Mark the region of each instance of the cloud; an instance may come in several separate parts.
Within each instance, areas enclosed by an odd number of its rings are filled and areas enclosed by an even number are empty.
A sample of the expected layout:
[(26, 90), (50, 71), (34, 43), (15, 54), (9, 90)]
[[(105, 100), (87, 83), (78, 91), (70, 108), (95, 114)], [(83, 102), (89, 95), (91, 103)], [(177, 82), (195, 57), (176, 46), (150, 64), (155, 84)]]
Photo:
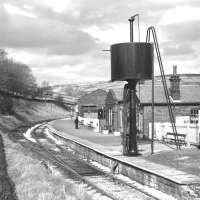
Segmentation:
[(163, 54), (166, 56), (190, 56), (195, 54), (195, 50), (191, 44), (187, 43), (186, 44), (184, 43), (180, 44), (172, 43), (174, 44), (170, 44), (164, 45), (164, 46), (163, 50), (164, 48)]
[[(37, 75), (37, 79), (40, 84), (45, 80), (46, 81), (47, 81), (52, 84), (61, 84), (69, 82), (75, 82), (79, 79), (80, 75), (78, 73), (70, 72), (66, 72), (64, 68), (58, 69), (52, 69), (54, 68), (48, 69), (48, 75), (47, 77), (47, 72), (45, 68), (41, 69), (35, 68), (33, 68), (33, 72), (36, 77)], [(45, 79), (44, 78), (45, 76)]]
[[(200, 25), (199, 12), (200, 0), (170, 0), (166, 1), (154, 0), (142, 0), (138, 1), (128, 0), (124, 1), (108, 0), (73, 0), (36, 0), (32, 1), (22, 0), (2, 0), (0, 4), (0, 19), (1, 23), (0, 40), (1, 47), (12, 49), (11, 54), (19, 61), (24, 62), (30, 66), (36, 76), (41, 81), (46, 79), (50, 82), (65, 82), (66, 79), (71, 81), (76, 80), (90, 80), (109, 79), (110, 75), (110, 53), (100, 51), (107, 48), (113, 43), (129, 41), (129, 25), (128, 18), (132, 15), (140, 13), (141, 42), (145, 40), (146, 28), (151, 25), (156, 26), (161, 49), (166, 59), (167, 67), (176, 64), (186, 71), (190, 65), (194, 70), (200, 60), (199, 55), (199, 39)], [(5, 9), (4, 5), (10, 5), (12, 9)], [(135, 25), (135, 32), (137, 32), (136, 23)], [(186, 14), (189, 9), (189, 15)]]
[(161, 25), (171, 24), (175, 24), (185, 22), (183, 23), (188, 22), (196, 20), (200, 20), (199, 9), (198, 7), (188, 6), (180, 5), (182, 6), (177, 6), (174, 8), (167, 10), (162, 16), (160, 22)]
[(33, 67), (32, 68), (34, 74), (37, 78), (38, 82), (43, 82), (45, 76), (45, 80), (51, 83), (55, 84), (75, 82), (90, 81), (109, 80), (110, 78), (110, 66), (105, 64), (105, 62), (102, 62), (98, 61), (95, 66), (93, 62), (83, 62), (83, 64), (77, 64), (76, 66), (72, 67), (67, 65), (63, 65), (58, 68), (59, 67), (53, 68), (49, 67), (47, 73), (47, 69), (44, 67), (39, 67), (41, 68), (35, 67), (37, 68)]
[(0, 15), (1, 26), (0, 37), (0, 42), (2, 47), (22, 48), (31, 49), (35, 48), (42, 49), (40, 48), (46, 49), (46, 54), (61, 54), (72, 55), (83, 54), (93, 49), (98, 48), (98, 40), (87, 33), (81, 30), (74, 26), (70, 26), (61, 22), (49, 19), (34, 19), (18, 15), (10, 15), (4, 11), (4, 14)]
[[(73, 26), (78, 26), (82, 28), (94, 25), (101, 26), (105, 27), (110, 24), (126, 23), (130, 16), (136, 13), (140, 13), (145, 22), (149, 20), (148, 12), (160, 9), (161, 7), (153, 4), (148, 0), (142, 0), (137, 2), (130, 0), (126, 0), (126, 4), (122, 1), (110, 0), (103, 0), (99, 1), (95, 0), (83, 0), (85, 1), (77, 0), (73, 1), (69, 0), (60, 0), (56, 1), (52, 0), (35, 0), (30, 3), (36, 15), (44, 19), (44, 18), (49, 19), (55, 20), (62, 21)], [(17, 0), (13, 2), (12, 0), (6, 0), (6, 2), (9, 2), (17, 6), (26, 5), (28, 1), (24, 0)], [(162, 8), (164, 9), (164, 5)]]
[(31, 8), (26, 6), (25, 6), (22, 8), (20, 8), (8, 3), (7, 3), (3, 5), (5, 6), (4, 7), (8, 13), (13, 14), (21, 15), (24, 16), (32, 18), (36, 18), (36, 14), (35, 16), (34, 13), (31, 12)]
[(178, 42), (189, 42), (200, 41), (199, 32), (200, 34), (200, 20), (193, 20), (195, 21), (191, 21), (185, 22), (177, 23), (166, 25), (162, 27), (162, 30), (165, 36), (169, 41)]

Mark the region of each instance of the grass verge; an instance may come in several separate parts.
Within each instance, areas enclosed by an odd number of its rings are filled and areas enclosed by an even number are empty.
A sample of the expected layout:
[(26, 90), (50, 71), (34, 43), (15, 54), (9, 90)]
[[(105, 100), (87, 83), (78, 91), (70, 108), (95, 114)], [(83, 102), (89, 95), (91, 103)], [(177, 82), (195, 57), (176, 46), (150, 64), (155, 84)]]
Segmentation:
[(200, 176), (200, 168), (199, 166), (200, 162), (200, 158), (199, 153), (200, 155), (200, 150), (198, 149), (192, 148), (190, 149), (183, 149), (180, 151), (174, 150), (176, 151), (168, 151), (157, 153), (156, 154), (145, 157), (147, 160), (155, 163), (160, 164), (180, 170), (197, 176)]
[(83, 189), (81, 184), (79, 185), (75, 184), (71, 181), (64, 178), (61, 173), (56, 173), (52, 174), (48, 172), (44, 166), (40, 164), (40, 161), (31, 157), (29, 152), (27, 152), (25, 148), (18, 144), (14, 143), (7, 138), (4, 134), (3, 137), (5, 148), (6, 158), (8, 166), (8, 173), (11, 178), (15, 184), (16, 193), (19, 200), (78, 200), (76, 199), (85, 200), (89, 200), (93, 198), (85, 193)]

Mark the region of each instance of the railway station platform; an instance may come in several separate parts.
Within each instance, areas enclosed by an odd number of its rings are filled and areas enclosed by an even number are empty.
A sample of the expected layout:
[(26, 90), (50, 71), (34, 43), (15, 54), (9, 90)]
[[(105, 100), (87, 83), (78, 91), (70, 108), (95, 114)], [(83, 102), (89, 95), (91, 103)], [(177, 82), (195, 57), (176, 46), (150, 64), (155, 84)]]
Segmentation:
[[(75, 129), (75, 126), (72, 120), (68, 120), (63, 119), (65, 120), (59, 120), (55, 121), (52, 123), (56, 130), (66, 133), (70, 135), (70, 137), (76, 137), (84, 143), (89, 144), (89, 146), (97, 148), (103, 152), (112, 155), (118, 156), (122, 155), (122, 153), (121, 136), (115, 136), (112, 134), (107, 134), (107, 135), (93, 131), (93, 128), (88, 127), (81, 125), (79, 125), (79, 129)], [(143, 155), (146, 155), (151, 154), (151, 149), (150, 142), (144, 141), (142, 143), (138, 140), (138, 148), (139, 152)], [(155, 147), (154, 151), (157, 152), (165, 150), (173, 150), (165, 145), (157, 143)]]
[[(181, 200), (188, 199), (200, 199), (196, 192), (200, 186), (200, 177), (195, 175), (189, 174), (183, 171), (178, 170), (167, 166), (154, 163), (149, 161), (144, 158), (146, 155), (150, 154), (150, 148), (151, 148), (149, 143), (139, 143), (138, 148), (142, 155), (138, 157), (132, 157), (122, 156), (121, 136), (115, 136), (112, 134), (104, 135), (101, 133), (95, 133), (92, 128), (81, 126), (80, 125), (79, 129), (75, 129), (75, 125), (73, 121), (68, 119), (61, 119), (49, 123), (52, 131), (57, 135), (66, 138), (73, 149), (80, 153), (85, 158), (94, 160), (112, 169), (114, 168), (116, 173), (120, 173), (133, 179), (145, 185), (152, 187), (161, 191), (167, 194), (172, 195), (176, 198)], [(158, 143), (155, 147), (155, 152), (171, 149), (166, 149), (166, 146)]]

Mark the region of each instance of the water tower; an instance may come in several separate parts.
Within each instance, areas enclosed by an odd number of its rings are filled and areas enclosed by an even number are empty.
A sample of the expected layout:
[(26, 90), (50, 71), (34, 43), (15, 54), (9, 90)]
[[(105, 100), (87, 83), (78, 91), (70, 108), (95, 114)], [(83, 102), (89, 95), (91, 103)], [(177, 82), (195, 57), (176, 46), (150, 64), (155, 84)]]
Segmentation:
[(123, 100), (124, 104), (123, 119), (123, 126), (124, 130), (123, 137), (123, 154), (131, 156), (132, 155), (138, 155), (137, 140), (136, 112), (136, 105), (137, 107), (136, 100), (137, 96), (136, 95), (136, 86), (139, 80), (143, 80), (152, 79), (153, 65), (154, 64), (153, 45), (152, 43), (144, 42), (133, 42), (133, 24), (134, 20), (137, 15), (133, 15), (129, 20), (130, 24), (130, 42), (126, 43), (120, 43), (111, 45), (111, 81), (127, 81), (127, 83), (124, 87), (124, 96)]

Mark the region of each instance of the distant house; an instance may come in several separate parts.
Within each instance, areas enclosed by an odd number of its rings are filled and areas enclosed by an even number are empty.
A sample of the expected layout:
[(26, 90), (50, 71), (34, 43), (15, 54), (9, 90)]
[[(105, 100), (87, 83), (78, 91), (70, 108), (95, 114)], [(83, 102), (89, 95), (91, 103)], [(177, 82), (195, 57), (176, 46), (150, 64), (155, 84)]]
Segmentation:
[(80, 97), (79, 102), (78, 100), (79, 112), (80, 116), (87, 118), (93, 118), (97, 119), (98, 117), (98, 110), (104, 108), (105, 104), (105, 100), (107, 95), (107, 92), (106, 91), (101, 89), (97, 89), (97, 90), (91, 92)]

